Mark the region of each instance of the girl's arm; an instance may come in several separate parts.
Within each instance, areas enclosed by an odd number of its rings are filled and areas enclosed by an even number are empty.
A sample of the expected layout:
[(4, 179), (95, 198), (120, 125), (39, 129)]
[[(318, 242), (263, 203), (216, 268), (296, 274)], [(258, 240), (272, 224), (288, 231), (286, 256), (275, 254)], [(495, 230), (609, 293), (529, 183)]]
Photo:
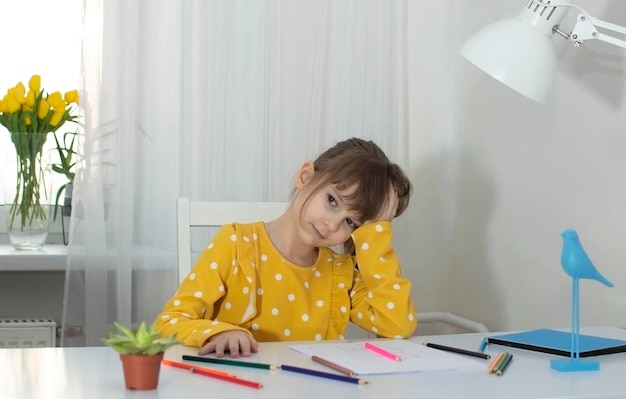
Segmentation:
[(227, 276), (230, 272), (232, 261), (236, 255), (236, 243), (229, 238), (235, 233), (232, 225), (226, 225), (219, 230), (209, 245), (200, 256), (190, 273), (181, 284), (175, 295), (166, 303), (161, 313), (157, 318), (157, 328), (162, 335), (169, 336), (175, 333), (177, 337), (184, 345), (202, 347), (209, 338), (224, 331), (239, 330), (250, 334), (247, 330), (231, 323), (216, 320), (217, 302), (225, 296)]
[(402, 276), (399, 261), (392, 245), (392, 232), (391, 223), (387, 221), (381, 221), (365, 224), (354, 231), (352, 238), (355, 244), (356, 254), (354, 258), (358, 268), (351, 293), (351, 321), (363, 328), (380, 336), (391, 338), (404, 338), (412, 335), (417, 327), (417, 321), (411, 295), (411, 282)]

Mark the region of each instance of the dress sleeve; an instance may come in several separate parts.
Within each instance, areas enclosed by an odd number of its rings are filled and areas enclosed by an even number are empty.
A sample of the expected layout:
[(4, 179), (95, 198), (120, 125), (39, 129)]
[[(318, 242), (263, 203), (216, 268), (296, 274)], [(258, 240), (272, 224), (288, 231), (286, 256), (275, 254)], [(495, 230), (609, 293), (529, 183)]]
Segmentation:
[(237, 255), (237, 242), (231, 238), (236, 234), (233, 225), (225, 225), (218, 232), (202, 253), (189, 274), (181, 283), (176, 293), (165, 305), (161, 313), (157, 318), (157, 330), (164, 336), (170, 336), (175, 333), (177, 338), (185, 345), (201, 347), (212, 336), (227, 330), (239, 330), (249, 332), (245, 329), (236, 325), (216, 320), (217, 302), (224, 297), (226, 292), (226, 283), (233, 261)]
[(392, 246), (392, 233), (391, 222), (382, 221), (364, 225), (355, 230), (352, 236), (355, 245), (356, 253), (354, 260), (357, 268), (351, 294), (351, 320), (359, 326), (380, 336), (390, 338), (405, 338), (413, 334), (417, 326), (417, 321), (411, 295), (411, 282), (402, 276), (400, 265), (397, 255)]

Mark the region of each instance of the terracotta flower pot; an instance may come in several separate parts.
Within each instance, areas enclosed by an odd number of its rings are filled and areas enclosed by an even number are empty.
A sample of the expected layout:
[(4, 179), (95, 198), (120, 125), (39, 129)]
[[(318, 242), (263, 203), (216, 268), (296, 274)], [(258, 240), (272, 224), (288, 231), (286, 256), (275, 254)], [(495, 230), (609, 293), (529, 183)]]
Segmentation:
[(149, 390), (156, 389), (158, 384), (160, 370), (163, 357), (163, 353), (155, 355), (120, 355), (123, 367), (125, 383), (127, 389), (140, 390)]

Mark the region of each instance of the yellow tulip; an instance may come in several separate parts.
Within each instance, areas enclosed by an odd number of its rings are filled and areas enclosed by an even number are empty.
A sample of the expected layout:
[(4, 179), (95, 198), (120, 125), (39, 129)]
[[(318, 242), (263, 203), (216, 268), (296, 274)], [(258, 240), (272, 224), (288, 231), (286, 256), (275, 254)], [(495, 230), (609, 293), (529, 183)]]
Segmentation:
[(0, 113), (4, 113), (8, 112), (5, 105), (4, 99), (1, 99), (0, 102)]
[(39, 75), (33, 75), (29, 81), (29, 88), (34, 92), (39, 93), (41, 84), (41, 80)]
[(22, 83), (21, 82), (13, 88), (9, 89), (9, 93), (20, 105), (24, 103), (26, 99), (25, 98), (25, 89)]
[(26, 101), (25, 104), (28, 105), (28, 108), (31, 109), (34, 107), (35, 103), (35, 91), (34, 91), (31, 89), (28, 93), (26, 97)]
[(52, 93), (47, 97), (47, 101), (50, 106), (56, 110), (64, 109), (66, 104), (64, 102), (60, 92), (56, 91)]
[(57, 126), (61, 121), (65, 113), (65, 109), (56, 109), (53, 114), (49, 122), (51, 126)]
[(21, 106), (17, 99), (12, 95), (6, 95), (4, 101), (5, 105), (8, 113), (11, 114), (19, 110)]
[(31, 124), (32, 123), (30, 118), (28, 117), (24, 117), (24, 121), (27, 126), (30, 126)]
[(65, 101), (67, 104), (74, 103), (78, 104), (79, 100), (79, 94), (77, 90), (73, 90), (65, 93), (64, 97)]
[(50, 109), (50, 107), (46, 99), (41, 99), (40, 103), (39, 104), (39, 109), (37, 110), (39, 119), (44, 119), (48, 113)]

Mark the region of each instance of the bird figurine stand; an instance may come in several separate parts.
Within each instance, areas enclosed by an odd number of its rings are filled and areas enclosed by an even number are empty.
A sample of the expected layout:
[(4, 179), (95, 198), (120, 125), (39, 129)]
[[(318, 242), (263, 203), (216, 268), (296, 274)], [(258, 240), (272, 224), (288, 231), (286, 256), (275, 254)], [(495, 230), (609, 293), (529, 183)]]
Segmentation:
[(563, 240), (563, 244), (561, 258), (561, 264), (565, 272), (573, 278), (572, 294), (571, 333), (571, 344), (570, 357), (567, 359), (551, 359), (551, 368), (563, 372), (599, 370), (599, 362), (594, 360), (580, 358), (579, 341), (580, 336), (579, 331), (579, 279), (583, 278), (596, 280), (608, 287), (613, 287), (613, 284), (601, 275), (597, 270), (585, 252), (579, 240), (576, 230), (568, 229), (561, 234)]

